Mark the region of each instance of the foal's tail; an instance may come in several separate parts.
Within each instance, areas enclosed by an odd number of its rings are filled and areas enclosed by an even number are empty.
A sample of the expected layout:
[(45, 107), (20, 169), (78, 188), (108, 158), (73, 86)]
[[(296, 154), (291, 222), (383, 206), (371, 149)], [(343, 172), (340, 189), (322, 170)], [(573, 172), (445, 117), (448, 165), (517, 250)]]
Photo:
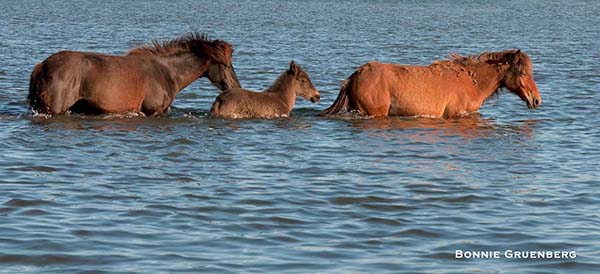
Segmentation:
[(348, 94), (348, 88), (350, 87), (352, 80), (356, 73), (350, 76), (350, 77), (343, 81), (340, 92), (337, 98), (332, 105), (328, 108), (319, 113), (319, 116), (323, 116), (336, 114), (342, 111), (347, 111), (349, 102)]
[(28, 99), (34, 113), (43, 113), (48, 114), (50, 113), (50, 109), (46, 102), (47, 92), (47, 88), (45, 78), (44, 63), (38, 63), (34, 68), (31, 74), (30, 81)]

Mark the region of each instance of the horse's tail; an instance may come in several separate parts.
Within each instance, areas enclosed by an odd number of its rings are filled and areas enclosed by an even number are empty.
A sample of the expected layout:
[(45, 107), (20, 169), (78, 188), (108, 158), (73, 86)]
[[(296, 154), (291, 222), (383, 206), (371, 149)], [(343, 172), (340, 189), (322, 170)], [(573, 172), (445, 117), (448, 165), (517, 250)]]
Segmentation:
[(31, 74), (30, 81), (28, 99), (33, 112), (36, 113), (50, 113), (50, 109), (46, 101), (47, 93), (47, 87), (45, 79), (45, 68), (44, 62), (36, 64)]
[(328, 108), (319, 113), (319, 116), (323, 116), (336, 114), (342, 111), (347, 111), (349, 102), (348, 94), (348, 90), (351, 85), (356, 72), (350, 76), (350, 77), (343, 81), (341, 87), (340, 92), (337, 98), (332, 105)]

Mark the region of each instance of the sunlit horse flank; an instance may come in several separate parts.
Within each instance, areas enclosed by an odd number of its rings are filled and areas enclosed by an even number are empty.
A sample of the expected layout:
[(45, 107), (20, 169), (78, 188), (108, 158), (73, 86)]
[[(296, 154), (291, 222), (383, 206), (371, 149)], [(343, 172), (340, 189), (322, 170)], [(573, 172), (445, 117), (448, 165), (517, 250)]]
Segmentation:
[(306, 99), (314, 103), (320, 101), (320, 94), (309, 79), (308, 75), (299, 65), (292, 61), (289, 66), (274, 82), (269, 88), (262, 92), (255, 92), (239, 88), (233, 88), (225, 91), (218, 96), (212, 106), (211, 111), (212, 116), (225, 118), (264, 118), (287, 117), (291, 111), (295, 103), (297, 96), (301, 96)]
[(542, 101), (533, 76), (531, 61), (527, 54), (518, 50), (509, 50), (500, 52), (488, 52), (473, 56), (452, 55), (451, 60), (437, 61), (428, 66), (399, 65), (376, 62), (370, 62), (357, 69), (343, 84), (337, 99), (329, 108), (323, 111), (320, 115), (330, 115), (345, 111), (352, 111), (372, 117), (391, 116), (413, 116), (445, 118), (456, 118), (477, 111), (485, 101), (500, 88), (505, 87), (526, 102), (529, 108), (538, 108)]
[(125, 55), (119, 56), (90, 52), (62, 51), (54, 54), (35, 67), (31, 75), (28, 99), (34, 112), (43, 114), (56, 115), (70, 111), (88, 113), (112, 113), (141, 112), (148, 116), (155, 116), (167, 111), (178, 92), (200, 77), (206, 76), (219, 89), (224, 90), (240, 86), (232, 64), (233, 47), (227, 42), (220, 40), (208, 40), (206, 35), (190, 33), (181, 37), (161, 43), (155, 41), (150, 45), (134, 48)]

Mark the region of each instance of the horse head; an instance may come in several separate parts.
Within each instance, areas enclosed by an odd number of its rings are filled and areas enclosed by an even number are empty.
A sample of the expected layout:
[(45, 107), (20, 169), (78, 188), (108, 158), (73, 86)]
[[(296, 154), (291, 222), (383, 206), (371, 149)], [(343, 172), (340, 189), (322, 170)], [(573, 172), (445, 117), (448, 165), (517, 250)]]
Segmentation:
[(311, 81), (307, 73), (297, 64), (293, 61), (291, 61), (290, 66), (287, 72), (292, 75), (293, 75), (299, 84), (295, 94), (313, 102), (314, 104), (320, 100), (320, 94)]
[(239, 88), (241, 87), (233, 66), (232, 61), (233, 47), (229, 44), (220, 40), (211, 41), (208, 47), (203, 48), (206, 51), (204, 55), (208, 56), (210, 60), (208, 67), (204, 75), (218, 88), (223, 91), (232, 88)]
[(508, 65), (503, 81), (503, 85), (509, 90), (519, 96), (522, 100), (526, 102), (529, 108), (538, 108), (542, 101), (539, 91), (533, 77), (533, 66), (531, 61), (527, 54), (517, 49), (506, 52), (503, 59), (505, 64)]

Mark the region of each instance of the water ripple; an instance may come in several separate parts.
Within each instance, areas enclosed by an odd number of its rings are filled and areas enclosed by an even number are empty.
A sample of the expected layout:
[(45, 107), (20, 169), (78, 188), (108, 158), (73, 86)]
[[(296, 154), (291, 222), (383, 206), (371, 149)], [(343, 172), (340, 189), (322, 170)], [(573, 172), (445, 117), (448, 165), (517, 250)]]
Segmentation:
[[(599, 267), (600, 188), (597, 164), (600, 160), (598, 100), (599, 68), (597, 29), (599, 23), (600, 5), (592, 1), (575, 1), (566, 9), (560, 1), (347, 1), (142, 1), (31, 1), (0, 1), (0, 147), (0, 272), (5, 273), (434, 273), (595, 273)], [(218, 90), (203, 77), (178, 94), (169, 114), (159, 117), (144, 117), (137, 114), (99, 115), (31, 116), (26, 97), (32, 67), (59, 50), (87, 50), (120, 55), (132, 46), (170, 38), (187, 31), (199, 31), (235, 44), (233, 60), (240, 83), (248, 89), (264, 90), (294, 59), (306, 69), (323, 99), (318, 105), (298, 98), (291, 117), (271, 120), (246, 119), (235, 121), (211, 118), (208, 112)], [(537, 111), (529, 110), (518, 96), (504, 90), (486, 102), (478, 115), (455, 120), (412, 118), (365, 119), (352, 113), (320, 118), (315, 115), (336, 99), (342, 82), (361, 64), (371, 60), (410, 64), (428, 64), (451, 53), (470, 54), (518, 47), (533, 59), (535, 80), (545, 102)], [(462, 260), (453, 258), (455, 250), (574, 250), (578, 257), (552, 260)]]

